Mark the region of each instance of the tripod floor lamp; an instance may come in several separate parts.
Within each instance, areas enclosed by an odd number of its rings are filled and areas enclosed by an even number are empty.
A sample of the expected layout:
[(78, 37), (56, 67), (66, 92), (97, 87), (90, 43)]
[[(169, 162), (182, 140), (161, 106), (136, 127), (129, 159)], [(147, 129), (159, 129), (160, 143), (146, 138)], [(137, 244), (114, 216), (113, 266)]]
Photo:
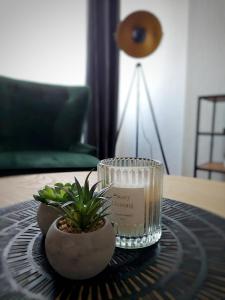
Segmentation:
[[(116, 40), (119, 48), (132, 57), (139, 58), (146, 57), (156, 50), (160, 43), (162, 36), (162, 30), (161, 25), (156, 16), (149, 12), (145, 11), (137, 11), (126, 17), (124, 21), (120, 22), (116, 34)], [(123, 109), (116, 136), (116, 143), (120, 134), (127, 110), (130, 98), (131, 89), (136, 79), (137, 87), (136, 114), (135, 151), (136, 158), (138, 157), (139, 145), (140, 101), (140, 82), (142, 79), (147, 98), (149, 110), (152, 118), (154, 127), (167, 174), (169, 174), (169, 170), (158, 126), (146, 80), (141, 63), (137, 63), (135, 68), (127, 98)]]

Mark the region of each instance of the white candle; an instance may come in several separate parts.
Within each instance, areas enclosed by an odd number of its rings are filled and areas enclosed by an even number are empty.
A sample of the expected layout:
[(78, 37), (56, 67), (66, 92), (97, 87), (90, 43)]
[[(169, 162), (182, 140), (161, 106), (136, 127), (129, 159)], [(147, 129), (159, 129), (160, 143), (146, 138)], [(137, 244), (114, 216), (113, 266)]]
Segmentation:
[(106, 195), (111, 200), (110, 217), (115, 229), (117, 237), (117, 246), (125, 248), (138, 248), (147, 246), (155, 243), (161, 237), (161, 227), (160, 220), (161, 206), (162, 180), (163, 168), (161, 163), (152, 160), (144, 159), (137, 159), (115, 158), (101, 161), (98, 167), (98, 176), (102, 183), (102, 188), (108, 185), (112, 185)]

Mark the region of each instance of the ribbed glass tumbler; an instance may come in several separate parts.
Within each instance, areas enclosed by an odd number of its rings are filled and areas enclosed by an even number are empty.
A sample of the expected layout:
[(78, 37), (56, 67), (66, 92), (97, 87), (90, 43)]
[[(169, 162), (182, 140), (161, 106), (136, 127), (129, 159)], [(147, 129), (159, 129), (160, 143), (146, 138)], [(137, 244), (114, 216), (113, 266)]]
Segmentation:
[(106, 195), (111, 203), (109, 210), (109, 214), (116, 233), (116, 246), (121, 248), (132, 249), (147, 247), (157, 242), (161, 236), (161, 203), (162, 193), (163, 171), (163, 167), (161, 163), (157, 161), (149, 159), (133, 158), (114, 158), (102, 160), (98, 165), (98, 178), (102, 189), (110, 184), (110, 188)]

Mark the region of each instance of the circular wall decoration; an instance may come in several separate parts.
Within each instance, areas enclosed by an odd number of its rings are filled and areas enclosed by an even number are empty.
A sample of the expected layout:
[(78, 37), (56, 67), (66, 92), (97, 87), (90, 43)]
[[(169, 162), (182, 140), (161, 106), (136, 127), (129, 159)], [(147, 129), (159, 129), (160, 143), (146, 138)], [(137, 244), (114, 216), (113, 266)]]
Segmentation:
[(116, 249), (114, 256), (109, 266), (99, 275), (89, 280), (77, 281), (68, 280), (55, 273), (48, 263), (45, 255), (44, 244), (44, 239), (36, 223), (36, 215), (37, 205), (35, 201), (30, 201), (0, 210), (0, 253), (1, 257), (0, 272), (0, 299), (100, 299), (104, 300), (113, 299), (225, 299), (225, 293), (224, 283), (225, 277), (225, 220), (201, 209), (180, 202), (164, 199), (163, 204), (163, 214), (162, 218), (163, 234), (159, 243), (151, 247), (135, 250)]

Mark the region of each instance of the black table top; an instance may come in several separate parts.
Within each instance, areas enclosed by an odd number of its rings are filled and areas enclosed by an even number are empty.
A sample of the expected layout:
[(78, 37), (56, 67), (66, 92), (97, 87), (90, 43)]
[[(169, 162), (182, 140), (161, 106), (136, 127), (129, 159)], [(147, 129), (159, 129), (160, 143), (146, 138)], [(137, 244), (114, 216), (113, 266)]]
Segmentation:
[(155, 245), (147, 248), (134, 250), (126, 250), (117, 248), (110, 264), (102, 273), (92, 279), (80, 281), (72, 281), (59, 276), (52, 269), (48, 263), (44, 251), (44, 239), (36, 223), (37, 202), (29, 201), (0, 210), (0, 299), (103, 299), (171, 299), (225, 299), (225, 220), (215, 215), (193, 206), (164, 198), (162, 222), (163, 232), (161, 240)]

